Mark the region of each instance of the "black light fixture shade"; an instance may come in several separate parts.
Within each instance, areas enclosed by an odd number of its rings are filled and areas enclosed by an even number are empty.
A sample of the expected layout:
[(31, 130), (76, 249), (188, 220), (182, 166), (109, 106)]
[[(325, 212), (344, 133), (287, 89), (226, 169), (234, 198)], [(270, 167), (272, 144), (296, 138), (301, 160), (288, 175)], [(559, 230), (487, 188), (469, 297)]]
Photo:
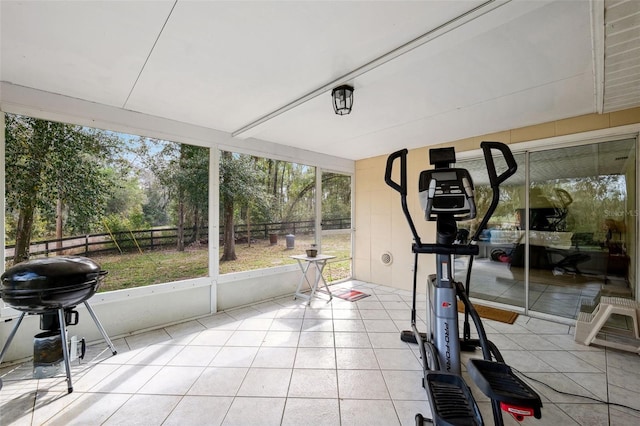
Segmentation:
[(353, 95), (354, 87), (347, 85), (343, 85), (332, 89), (332, 95), (333, 105), (335, 113), (339, 115), (345, 115), (350, 113), (352, 108), (353, 102)]

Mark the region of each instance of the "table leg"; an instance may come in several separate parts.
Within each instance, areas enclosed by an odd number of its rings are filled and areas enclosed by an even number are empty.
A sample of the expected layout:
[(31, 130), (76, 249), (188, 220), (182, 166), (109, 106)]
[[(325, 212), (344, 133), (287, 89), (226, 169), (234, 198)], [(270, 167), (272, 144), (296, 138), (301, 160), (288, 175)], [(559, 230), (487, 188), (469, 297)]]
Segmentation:
[(309, 298), (309, 305), (314, 296), (317, 290), (317, 289), (319, 278), (318, 267), (318, 263), (320, 262), (315, 261), (311, 262), (309, 262), (309, 264), (313, 263), (315, 266), (315, 273), (314, 282), (312, 286), (311, 285), (311, 290)]
[[(332, 295), (322, 273), (326, 264), (326, 260), (303, 261), (299, 259), (296, 259), (302, 273), (298, 286), (294, 295), (294, 298), (301, 298), (307, 300), (307, 304), (309, 305), (314, 297), (318, 297), (316, 293), (321, 280), (329, 296), (329, 301), (332, 301)], [(312, 284), (307, 275), (312, 263), (315, 265), (315, 276)], [(305, 280), (311, 291), (309, 295), (306, 295), (301, 292)]]
[(327, 261), (325, 260), (320, 262), (315, 262), (316, 264), (316, 280), (314, 288), (314, 293), (317, 289), (318, 285), (319, 284), (321, 280), (329, 296), (329, 301), (333, 300), (332, 299), (332, 294), (323, 275), (323, 271), (326, 265)]
[(301, 260), (297, 259), (298, 264), (300, 269), (302, 273), (301, 277), (294, 295), (294, 299), (300, 297), (298, 298), (307, 299), (307, 297), (310, 303), (310, 297), (302, 293), (302, 287), (305, 281), (306, 281), (310, 288), (313, 288), (307, 277), (307, 272), (310, 266), (311, 262), (302, 262)]

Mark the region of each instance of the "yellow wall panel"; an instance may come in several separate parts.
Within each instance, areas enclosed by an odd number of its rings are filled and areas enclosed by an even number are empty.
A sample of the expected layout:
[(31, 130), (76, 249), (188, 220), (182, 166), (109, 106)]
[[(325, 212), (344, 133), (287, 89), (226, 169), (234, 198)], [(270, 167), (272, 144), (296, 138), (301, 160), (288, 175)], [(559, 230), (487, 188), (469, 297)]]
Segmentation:
[(556, 136), (579, 133), (593, 130), (604, 129), (610, 127), (609, 120), (609, 114), (597, 115), (599, 114), (590, 114), (562, 120), (556, 121)]
[(542, 124), (515, 129), (511, 131), (511, 143), (535, 140), (547, 138), (555, 136), (555, 123), (551, 122)]
[(611, 127), (615, 127), (632, 124), (640, 122), (640, 107), (611, 113), (610, 114), (610, 123)]

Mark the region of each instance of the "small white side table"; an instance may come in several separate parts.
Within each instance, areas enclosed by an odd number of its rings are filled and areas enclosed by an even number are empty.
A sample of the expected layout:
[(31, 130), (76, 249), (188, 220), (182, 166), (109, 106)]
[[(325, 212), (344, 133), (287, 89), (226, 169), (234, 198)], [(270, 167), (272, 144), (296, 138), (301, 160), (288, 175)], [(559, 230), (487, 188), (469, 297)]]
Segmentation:
[[(335, 258), (335, 256), (325, 255), (318, 255), (314, 257), (310, 257), (305, 255), (292, 255), (291, 258), (296, 259), (300, 268), (302, 275), (293, 298), (301, 298), (307, 300), (308, 305), (314, 297), (320, 297), (316, 294), (320, 281), (323, 284), (329, 296), (329, 301), (332, 300), (332, 295), (326, 282), (323, 276), (323, 271), (328, 260)], [(311, 282), (307, 274), (311, 265), (315, 265), (315, 279)], [(301, 291), (305, 281), (311, 290), (310, 294), (303, 294)]]

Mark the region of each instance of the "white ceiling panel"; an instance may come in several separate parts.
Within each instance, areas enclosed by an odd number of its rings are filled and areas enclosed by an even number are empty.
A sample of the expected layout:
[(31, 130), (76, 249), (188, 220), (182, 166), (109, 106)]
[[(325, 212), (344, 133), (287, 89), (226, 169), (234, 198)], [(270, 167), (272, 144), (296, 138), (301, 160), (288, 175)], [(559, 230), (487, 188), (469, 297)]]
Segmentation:
[(161, 36), (127, 105), (128, 109), (149, 111), (155, 114), (193, 122), (231, 132), (273, 110), (411, 40), (426, 31), (478, 5), (481, 1), (463, 1), (450, 4), (439, 2), (252, 2), (178, 2)]
[[(414, 147), (553, 120), (565, 114), (578, 115), (594, 111), (593, 78), (588, 3), (581, 9), (562, 1), (543, 8), (530, 8), (531, 4), (524, 4), (528, 12), (515, 14), (516, 18), (509, 21), (496, 20), (495, 16), (486, 15), (466, 25), (463, 31), (474, 35), (456, 40), (456, 30), (368, 73), (355, 80), (354, 111), (347, 117), (336, 117), (330, 108), (330, 97), (328, 93), (263, 124), (254, 137), (271, 140), (277, 139), (289, 144), (302, 139), (307, 149), (321, 146), (332, 154), (356, 158), (364, 151), (374, 154), (384, 154), (389, 148)], [(544, 35), (534, 31), (543, 17), (546, 24)], [(326, 130), (308, 134), (308, 128)], [(513, 4), (503, 7), (503, 11), (521, 5)], [(576, 24), (567, 26), (567, 20)]]
[[(528, 90), (509, 94), (501, 97), (411, 120), (401, 118), (406, 110), (402, 108), (388, 115), (393, 115), (391, 121), (397, 123), (368, 133), (359, 133), (358, 129), (368, 126), (359, 124), (360, 117), (368, 111), (356, 111), (362, 107), (356, 104), (348, 120), (334, 114), (325, 114), (319, 111), (326, 109), (331, 96), (316, 99), (273, 120), (275, 127), (287, 122), (288, 134), (270, 135), (268, 130), (258, 136), (262, 139), (281, 138), (283, 144), (293, 144), (312, 151), (320, 151), (342, 157), (354, 159), (361, 158), (364, 152), (367, 156), (384, 155), (401, 148), (415, 148), (508, 129), (516, 122), (523, 126), (552, 121), (568, 110), (575, 111), (575, 116), (592, 112), (593, 95), (590, 90), (583, 89), (592, 87), (592, 79), (580, 76)], [(325, 137), (328, 132), (317, 134), (308, 134), (308, 128), (330, 128), (332, 138)], [(372, 119), (387, 120), (385, 114), (373, 115)], [(366, 103), (366, 94), (360, 92), (358, 99), (365, 98), (362, 102)], [(285, 138), (290, 135), (294, 135), (290, 141)], [(299, 140), (294, 137), (301, 134)]]
[(172, 1), (93, 2), (69, 1), (2, 1), (0, 19), (1, 58), (0, 79), (15, 84), (114, 106), (123, 107), (127, 98), (172, 6)]

